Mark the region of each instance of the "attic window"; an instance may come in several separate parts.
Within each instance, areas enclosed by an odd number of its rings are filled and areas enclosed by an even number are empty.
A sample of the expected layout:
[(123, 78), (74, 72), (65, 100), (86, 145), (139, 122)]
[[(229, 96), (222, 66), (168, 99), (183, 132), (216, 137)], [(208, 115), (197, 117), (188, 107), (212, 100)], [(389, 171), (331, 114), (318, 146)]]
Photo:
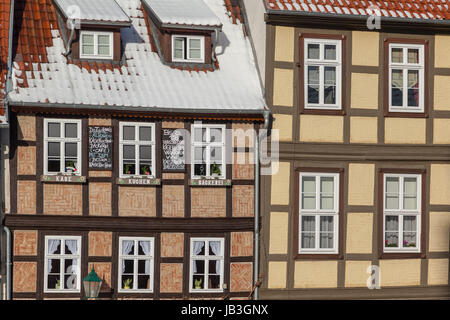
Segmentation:
[(186, 36), (172, 35), (172, 61), (177, 62), (194, 62), (203, 63), (205, 62), (204, 45), (204, 37), (196, 36)]
[(80, 44), (80, 57), (87, 59), (113, 59), (113, 34), (110, 32), (95, 32), (81, 31), (80, 36), (81, 41)]

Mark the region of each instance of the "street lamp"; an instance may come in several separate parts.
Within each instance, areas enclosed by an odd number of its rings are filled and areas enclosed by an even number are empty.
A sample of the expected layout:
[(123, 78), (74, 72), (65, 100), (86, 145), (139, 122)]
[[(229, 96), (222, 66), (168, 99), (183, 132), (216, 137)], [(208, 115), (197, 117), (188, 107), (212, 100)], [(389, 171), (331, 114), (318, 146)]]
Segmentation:
[(96, 273), (93, 266), (91, 271), (89, 275), (84, 278), (83, 281), (85, 293), (85, 299), (97, 299), (99, 294), (102, 282), (102, 281)]

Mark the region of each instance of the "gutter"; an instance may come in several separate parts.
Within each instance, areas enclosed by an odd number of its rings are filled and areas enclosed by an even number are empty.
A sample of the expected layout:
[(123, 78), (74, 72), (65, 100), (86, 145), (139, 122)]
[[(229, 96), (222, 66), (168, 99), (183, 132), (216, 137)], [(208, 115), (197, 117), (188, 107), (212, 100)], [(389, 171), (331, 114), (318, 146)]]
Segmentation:
[(266, 108), (262, 109), (210, 109), (199, 109), (177, 108), (155, 107), (143, 107), (121, 106), (88, 105), (72, 104), (51, 103), (29, 102), (22, 102), (10, 101), (10, 106), (19, 107), (55, 108), (54, 109), (60, 108), (62, 109), (85, 110), (117, 111), (147, 113), (155, 112), (156, 113), (172, 113), (201, 114), (240, 115), (258, 115), (262, 116), (268, 111)]
[(7, 255), (6, 262), (6, 300), (11, 300), (11, 278), (12, 280), (11, 273), (11, 268), (12, 264), (11, 259), (11, 233), (8, 227), (4, 226), (3, 227), (4, 232), (5, 230), (6, 236), (6, 257)]
[[(259, 276), (259, 268), (260, 236), (260, 227), (259, 229), (260, 221), (260, 145), (259, 147), (261, 134), (259, 132), (256, 136), (255, 143), (255, 180), (254, 203), (254, 265), (254, 272), (253, 285), (254, 291), (253, 300), (259, 300), (259, 287), (260, 283)], [(270, 126), (271, 110), (265, 110), (263, 114), (264, 118), (264, 125), (263, 129), (267, 132)]]

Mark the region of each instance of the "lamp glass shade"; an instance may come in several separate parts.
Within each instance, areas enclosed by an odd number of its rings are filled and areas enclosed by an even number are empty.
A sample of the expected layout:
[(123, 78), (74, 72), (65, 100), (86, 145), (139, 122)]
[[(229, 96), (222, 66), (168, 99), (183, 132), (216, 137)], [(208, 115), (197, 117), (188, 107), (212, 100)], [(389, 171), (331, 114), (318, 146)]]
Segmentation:
[(94, 268), (92, 268), (91, 273), (83, 279), (83, 283), (85, 292), (85, 295), (87, 299), (95, 299), (98, 297), (100, 290), (102, 282), (102, 281), (95, 272)]

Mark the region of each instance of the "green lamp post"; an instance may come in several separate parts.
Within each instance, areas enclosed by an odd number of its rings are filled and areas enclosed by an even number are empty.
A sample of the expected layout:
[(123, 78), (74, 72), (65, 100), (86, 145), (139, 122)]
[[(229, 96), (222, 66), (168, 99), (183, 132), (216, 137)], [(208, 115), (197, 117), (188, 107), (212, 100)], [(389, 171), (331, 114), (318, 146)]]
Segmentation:
[(88, 276), (86, 276), (83, 280), (84, 287), (85, 293), (85, 298), (86, 300), (91, 299), (97, 299), (99, 294), (102, 282), (102, 281), (96, 273), (94, 269), (94, 267), (92, 267), (92, 269)]

